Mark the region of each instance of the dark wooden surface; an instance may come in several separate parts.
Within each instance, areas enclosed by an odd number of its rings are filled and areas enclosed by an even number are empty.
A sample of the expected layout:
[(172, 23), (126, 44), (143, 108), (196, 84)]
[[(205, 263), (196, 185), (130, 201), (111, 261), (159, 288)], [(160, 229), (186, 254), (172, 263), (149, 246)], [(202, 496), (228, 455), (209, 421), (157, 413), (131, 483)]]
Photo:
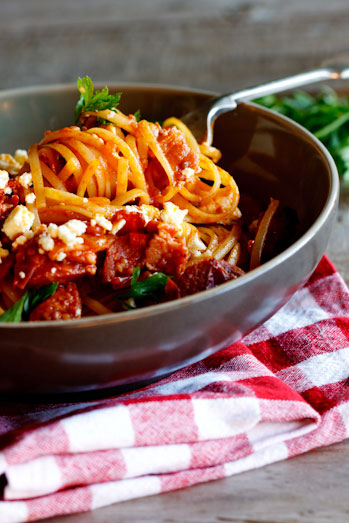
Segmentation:
[[(0, 0), (0, 89), (41, 84), (75, 82), (77, 76), (88, 74), (96, 81), (109, 82), (125, 81), (174, 84), (225, 92), (298, 72), (315, 66), (326, 58), (349, 51), (349, 0), (181, 0), (60, 0), (56, 2), (45, 0)], [(349, 443), (345, 442), (300, 457), (226, 479), (180, 491), (118, 504), (86, 514), (52, 519), (58, 523), (155, 522), (159, 523), (258, 522), (349, 522), (348, 486), (349, 482)], [(340, 211), (327, 251), (349, 283), (349, 191), (341, 195)]]
[(223, 92), (253, 83), (289, 74), (318, 64), (322, 59), (348, 50), (349, 0), (197, 0), (60, 0), (56, 2), (45, 0), (0, 0), (0, 61), (1, 65), (0, 88), (46, 83), (73, 82), (78, 75), (88, 74), (97, 80), (158, 82), (212, 89)]

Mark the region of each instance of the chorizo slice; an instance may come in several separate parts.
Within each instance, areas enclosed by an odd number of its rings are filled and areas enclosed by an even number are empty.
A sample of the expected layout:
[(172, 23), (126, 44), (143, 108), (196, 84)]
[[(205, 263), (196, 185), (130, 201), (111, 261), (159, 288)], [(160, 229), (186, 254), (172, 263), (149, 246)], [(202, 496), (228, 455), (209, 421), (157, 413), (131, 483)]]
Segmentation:
[(30, 315), (30, 321), (41, 321), (58, 320), (77, 319), (81, 317), (82, 309), (82, 304), (78, 289), (75, 283), (71, 282), (64, 285), (60, 284), (55, 293), (36, 307)]
[(233, 265), (223, 260), (217, 260), (213, 258), (207, 258), (197, 263), (190, 265), (181, 276), (178, 283), (180, 288), (181, 296), (185, 296), (197, 293), (198, 292), (212, 288), (225, 282), (236, 278), (244, 274), (244, 271)]
[(168, 275), (178, 277), (184, 271), (189, 255), (189, 251), (183, 239), (175, 237), (177, 231), (173, 226), (166, 224), (158, 224), (158, 233), (153, 236), (146, 251), (146, 265), (149, 270), (162, 272)]

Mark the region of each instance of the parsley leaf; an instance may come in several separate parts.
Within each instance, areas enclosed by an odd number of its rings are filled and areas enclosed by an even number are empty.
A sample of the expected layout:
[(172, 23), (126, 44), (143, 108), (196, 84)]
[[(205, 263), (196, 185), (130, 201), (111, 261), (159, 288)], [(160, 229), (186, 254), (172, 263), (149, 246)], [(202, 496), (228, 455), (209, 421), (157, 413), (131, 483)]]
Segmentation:
[(0, 322), (20, 322), (22, 318), (22, 314), (24, 306), (24, 303), (27, 297), (27, 293), (25, 293), (13, 306), (3, 313), (0, 317)]
[(56, 292), (59, 283), (52, 283), (42, 287), (38, 289), (31, 289), (27, 291), (28, 297), (24, 304), (23, 313), (25, 317), (24, 319), (29, 319), (30, 314), (37, 306), (50, 297)]
[(254, 101), (260, 104), (284, 115), (299, 123), (315, 135), (325, 146), (329, 151), (335, 162), (340, 176), (343, 180), (345, 184), (349, 184), (349, 97), (340, 95), (330, 87), (325, 87), (320, 93), (313, 95), (300, 90), (294, 91), (291, 95), (281, 97), (274, 95), (269, 95)]
[(136, 112), (135, 110), (134, 117), (135, 117), (137, 122), (139, 122), (141, 118), (141, 112), (139, 108)]
[(132, 298), (136, 300), (139, 299), (157, 299), (164, 294), (165, 288), (169, 277), (163, 273), (155, 273), (144, 279), (140, 281), (138, 281), (140, 274), (140, 267), (135, 267), (132, 278), (130, 288), (128, 289), (122, 294), (118, 296), (118, 299), (126, 300)]
[(79, 77), (77, 81), (77, 86), (80, 93), (80, 97), (76, 105), (74, 113), (75, 121), (78, 121), (81, 113), (87, 111), (99, 111), (107, 109), (115, 110), (119, 102), (122, 93), (110, 94), (108, 87), (105, 87), (101, 90), (94, 90), (93, 81), (87, 76), (81, 78)]
[(24, 320), (28, 320), (31, 312), (41, 303), (54, 294), (58, 286), (58, 283), (53, 283), (42, 287), (38, 289), (31, 289), (24, 294), (12, 307), (3, 313), (0, 317), (0, 322), (19, 322), (23, 319)]

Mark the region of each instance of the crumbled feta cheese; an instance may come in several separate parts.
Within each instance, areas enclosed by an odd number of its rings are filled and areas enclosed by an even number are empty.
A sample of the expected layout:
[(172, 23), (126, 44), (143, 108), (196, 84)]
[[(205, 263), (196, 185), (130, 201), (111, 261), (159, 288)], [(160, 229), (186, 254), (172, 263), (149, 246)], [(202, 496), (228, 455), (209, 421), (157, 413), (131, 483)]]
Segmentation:
[(4, 191), (4, 194), (9, 195), (13, 194), (12, 193), (12, 189), (10, 187), (6, 187)]
[(74, 219), (69, 221), (62, 225), (58, 226), (57, 231), (57, 237), (66, 244), (68, 248), (73, 248), (77, 244), (81, 244), (84, 242), (83, 238), (78, 237), (86, 232), (87, 226), (83, 221)]
[(159, 209), (155, 208), (156, 207), (150, 205), (142, 204), (143, 205), (139, 206), (138, 210), (142, 215), (145, 221), (145, 224), (149, 223), (151, 220), (158, 219), (160, 215), (160, 213)]
[(20, 163), (18, 163), (12, 155), (8, 154), (0, 154), (0, 169), (3, 169), (7, 171), (11, 174), (18, 174), (22, 167)]
[(114, 224), (112, 229), (111, 232), (114, 235), (122, 229), (126, 223), (126, 220), (124, 219), (120, 219)]
[(202, 252), (206, 250), (206, 245), (200, 238), (199, 234), (196, 230), (195, 233), (192, 233), (187, 241), (187, 246), (191, 254), (194, 258), (199, 257), (202, 253)]
[(26, 208), (24, 205), (19, 205), (13, 209), (5, 221), (2, 229), (5, 234), (12, 240), (18, 235), (22, 234), (30, 230), (34, 222), (35, 217), (33, 213)]
[(58, 226), (56, 224), (52, 223), (50, 223), (47, 228), (47, 234), (53, 238), (57, 238), (58, 236)]
[(72, 247), (75, 245), (77, 237), (75, 233), (70, 230), (66, 225), (63, 225), (59, 227), (58, 235), (59, 239), (63, 241), (66, 245)]
[(18, 162), (22, 167), (27, 160), (28, 162), (28, 154), (26, 150), (21, 149), (17, 149), (15, 152), (14, 157), (17, 162)]
[(183, 232), (183, 228), (182, 226), (184, 219), (188, 212), (188, 210), (182, 210), (176, 205), (171, 202), (165, 202), (164, 207), (160, 214), (161, 220), (166, 223), (170, 224), (176, 227), (180, 236)]
[(18, 179), (19, 183), (25, 188), (29, 188), (32, 184), (32, 175), (30, 172), (26, 172), (19, 176)]
[[(148, 207), (153, 207), (143, 204), (142, 206), (132, 205), (128, 205), (120, 206), (120, 210), (122, 210), (127, 213), (138, 213), (143, 214), (141, 207), (145, 208)], [(144, 208), (143, 211), (145, 210)]]
[(7, 171), (5, 170), (0, 170), (0, 189), (4, 189), (7, 187), (9, 180), (9, 175)]
[(22, 271), (19, 272), (19, 276), (22, 280), (23, 279), (26, 277), (26, 274)]
[(50, 274), (55, 274), (57, 270), (57, 268), (56, 267), (52, 267), (50, 272), (52, 273)]
[(36, 199), (36, 196), (34, 192), (27, 194), (25, 198), (26, 203), (31, 204), (33, 204)]
[(92, 219), (90, 220), (91, 226), (95, 226), (97, 223), (95, 219)]
[[(67, 221), (64, 225), (70, 229), (74, 234), (79, 235), (84, 234), (86, 231), (87, 227), (86, 223), (80, 220), (74, 219)], [(59, 229), (64, 226), (58, 226), (58, 231)]]
[(18, 236), (14, 242), (13, 241), (12, 247), (13, 249), (17, 247), (18, 245), (22, 245), (26, 243), (27, 240), (31, 239), (34, 235), (33, 231), (27, 231), (22, 235)]
[(49, 251), (53, 250), (55, 244), (53, 238), (47, 234), (47, 231), (46, 231), (40, 235), (38, 241), (38, 243), (44, 251)]
[(113, 227), (113, 224), (102, 215), (100, 214), (96, 214), (94, 217), (95, 220), (97, 224), (103, 228), (108, 231), (111, 231)]
[(18, 245), (23, 245), (27, 240), (26, 236), (22, 235), (18, 236), (13, 244), (13, 247), (16, 247)]
[(63, 252), (59, 252), (59, 254), (58, 252), (55, 258), (56, 261), (60, 262), (64, 260), (66, 256), (67, 255)]
[(195, 173), (194, 169), (188, 167), (184, 169), (183, 168), (182, 174), (184, 177), (186, 182), (196, 181), (195, 180)]
[(125, 205), (124, 204), (123, 209), (126, 213), (139, 212), (140, 212), (138, 207), (134, 205)]

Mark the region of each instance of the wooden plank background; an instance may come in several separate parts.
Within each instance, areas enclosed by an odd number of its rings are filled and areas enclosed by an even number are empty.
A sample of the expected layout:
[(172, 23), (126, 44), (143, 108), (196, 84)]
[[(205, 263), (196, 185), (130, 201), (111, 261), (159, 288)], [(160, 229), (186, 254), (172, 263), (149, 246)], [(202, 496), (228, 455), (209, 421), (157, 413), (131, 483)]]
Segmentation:
[(61, 82), (74, 82), (77, 76), (87, 74), (101, 81), (132, 81), (168, 83), (216, 90), (222, 92), (288, 74), (317, 65), (324, 58), (347, 51), (348, 47), (349, 8), (348, 0), (208, 0), (62, 0), (58, 2), (46, 0), (0, 0), (0, 61), (1, 65), (0, 88)]
[[(203, 0), (0, 0), (0, 89), (32, 85), (75, 82), (77, 77), (88, 74), (96, 81), (167, 83), (225, 92), (291, 74), (316, 66), (325, 58), (349, 52), (349, 0)], [(349, 444), (345, 442), (291, 460), (222, 480), (180, 491), (111, 506), (90, 513), (49, 520), (62, 523), (152, 522), (156, 523), (263, 522), (302, 522), (306, 523), (345, 522), (349, 520), (348, 488), (349, 482)], [(349, 190), (341, 194), (340, 212), (327, 250), (349, 283)]]

